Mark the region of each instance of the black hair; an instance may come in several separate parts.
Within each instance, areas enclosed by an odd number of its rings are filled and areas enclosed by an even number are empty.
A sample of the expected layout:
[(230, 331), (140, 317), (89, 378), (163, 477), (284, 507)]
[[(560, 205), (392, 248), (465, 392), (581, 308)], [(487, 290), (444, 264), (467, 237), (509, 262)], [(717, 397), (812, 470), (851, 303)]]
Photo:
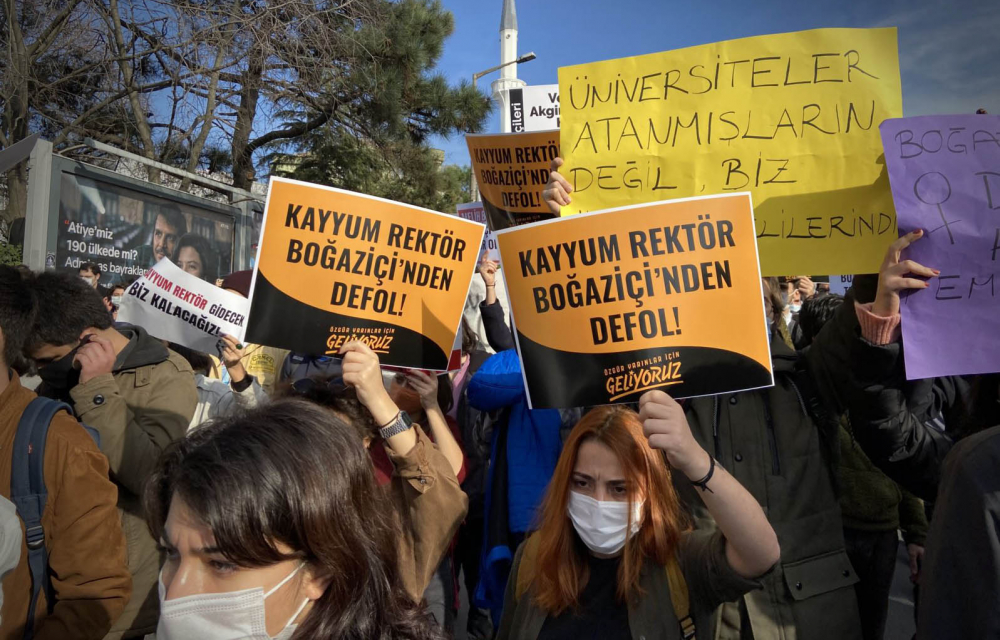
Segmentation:
[(781, 296), (781, 286), (777, 277), (766, 277), (761, 279), (768, 283), (769, 289), (769, 294), (765, 300), (771, 302), (771, 318), (776, 326), (780, 322), (785, 307), (785, 303)]
[(853, 276), (851, 285), (851, 289), (854, 293), (855, 301), (861, 304), (865, 304), (874, 302), (877, 292), (879, 278), (878, 274), (858, 274)]
[(833, 318), (839, 307), (844, 303), (844, 298), (837, 294), (821, 294), (805, 300), (800, 311), (798, 320), (802, 333), (802, 345), (798, 348), (803, 348), (811, 343), (828, 321)]
[[(399, 528), (389, 494), (377, 486), (370, 457), (354, 429), (328, 411), (304, 400), (283, 399), (236, 416), (211, 421), (168, 447), (145, 487), (144, 505), (149, 527), (155, 539), (162, 537), (172, 498), (181, 498), (195, 518), (212, 532), (214, 543), (225, 558), (240, 567), (264, 567), (296, 558), (305, 563), (313, 577), (325, 582), (324, 591), (294, 632), (294, 640), (317, 639), (437, 640), (442, 637), (419, 606), (406, 594), (400, 573), (398, 556)], [(280, 550), (279, 544), (292, 549), (288, 554)]]
[(173, 343), (169, 343), (169, 348), (184, 358), (191, 366), (194, 372), (208, 375), (211, 370), (214, 363), (208, 354), (194, 350), (179, 344)]
[[(11, 367), (23, 364), (22, 353), (31, 331), (36, 313), (36, 305), (33, 293), (20, 270), (9, 266), (0, 266), (0, 332), (2, 332), (3, 344), (2, 356), (5, 365)], [(0, 375), (7, 375), (5, 370)]]
[(344, 385), (341, 376), (326, 376), (319, 375), (301, 379), (289, 384), (279, 385), (275, 398), (301, 398), (335, 412), (344, 418), (355, 430), (362, 439), (368, 438), (375, 440), (379, 438), (379, 428), (371, 414), (358, 398), (355, 388)]
[(476, 349), (479, 343), (479, 339), (477, 334), (473, 330), (464, 316), (463, 316), (460, 329), (462, 332), (462, 345), (461, 350), (464, 355), (471, 355)]
[(957, 423), (954, 429), (949, 427), (949, 431), (956, 440), (966, 437), (995, 426), (1000, 426), (1000, 373), (994, 373), (967, 377), (970, 381), (970, 393), (964, 398), (960, 398), (957, 414)]
[(186, 235), (188, 230), (187, 225), (187, 221), (185, 217), (178, 206), (172, 203), (160, 205), (153, 223), (154, 229), (156, 221), (159, 217), (163, 217), (169, 225), (175, 229), (178, 236)]
[(102, 330), (112, 327), (112, 319), (100, 294), (96, 289), (87, 285), (79, 276), (57, 272), (42, 272), (29, 281), (37, 304), (37, 314), (27, 345), (30, 351), (46, 344), (60, 346), (76, 342), (84, 330), (90, 328)]
[(192, 233), (189, 233), (182, 236), (177, 242), (171, 260), (177, 265), (181, 249), (187, 247), (194, 249), (198, 254), (202, 264), (202, 272), (201, 279), (214, 284), (217, 278), (218, 268), (218, 262), (216, 254), (207, 240), (200, 236)]
[(438, 385), (437, 400), (442, 413), (447, 414), (454, 406), (454, 392), (450, 376), (446, 373), (438, 374)]
[(102, 272), (101, 267), (97, 264), (93, 262), (84, 262), (79, 266), (79, 271), (84, 271), (89, 272), (95, 276), (99, 280), (101, 276)]

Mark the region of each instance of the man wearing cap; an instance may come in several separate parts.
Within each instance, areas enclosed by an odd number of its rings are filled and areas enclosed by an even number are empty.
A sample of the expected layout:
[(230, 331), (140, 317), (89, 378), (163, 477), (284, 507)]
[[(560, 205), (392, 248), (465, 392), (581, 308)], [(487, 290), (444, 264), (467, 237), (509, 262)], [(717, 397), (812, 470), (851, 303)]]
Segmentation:
[[(253, 377), (268, 396), (273, 396), (275, 386), (278, 381), (282, 364), (290, 351), (267, 346), (244, 343), (243, 348), (243, 356), (240, 361), (248, 375)], [(249, 298), (252, 275), (252, 270), (236, 271), (222, 280), (222, 288), (245, 298)], [(213, 365), (210, 377), (229, 383), (229, 375), (227, 369), (221, 366), (218, 358), (213, 355)]]

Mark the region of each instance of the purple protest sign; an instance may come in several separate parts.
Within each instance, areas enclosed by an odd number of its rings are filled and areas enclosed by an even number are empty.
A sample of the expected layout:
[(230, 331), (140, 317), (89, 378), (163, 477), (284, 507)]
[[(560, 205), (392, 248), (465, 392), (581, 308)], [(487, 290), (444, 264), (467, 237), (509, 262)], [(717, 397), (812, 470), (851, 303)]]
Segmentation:
[(901, 307), (906, 372), (909, 379), (1000, 371), (1000, 281), (1000, 134), (1000, 117), (981, 115), (915, 117), (885, 120), (880, 129), (896, 211), (900, 236), (919, 228), (925, 230), (925, 236), (906, 249), (902, 257), (941, 271), (940, 276), (931, 280), (927, 289), (913, 291), (904, 298)]

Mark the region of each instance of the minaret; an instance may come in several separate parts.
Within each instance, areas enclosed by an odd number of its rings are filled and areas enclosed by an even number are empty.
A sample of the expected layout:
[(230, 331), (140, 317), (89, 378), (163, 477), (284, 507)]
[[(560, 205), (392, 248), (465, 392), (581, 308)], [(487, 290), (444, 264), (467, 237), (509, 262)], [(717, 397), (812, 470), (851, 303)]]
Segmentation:
[[(518, 33), (515, 0), (504, 0), (500, 28), (500, 63), (503, 64), (515, 61), (518, 56)], [(500, 120), (501, 132), (506, 133), (510, 132), (509, 95), (509, 90), (523, 87), (527, 84), (517, 78), (517, 64), (509, 64), (500, 70), (500, 78), (492, 83), (493, 99), (498, 102), (501, 110), (501, 116)]]

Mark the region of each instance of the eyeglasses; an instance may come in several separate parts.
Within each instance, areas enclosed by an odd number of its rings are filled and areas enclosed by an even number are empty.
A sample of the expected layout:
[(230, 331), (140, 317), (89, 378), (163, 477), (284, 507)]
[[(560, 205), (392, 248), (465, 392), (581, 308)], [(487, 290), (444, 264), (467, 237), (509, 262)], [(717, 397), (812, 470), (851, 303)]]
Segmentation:
[(295, 364), (311, 363), (318, 364), (325, 364), (334, 359), (332, 356), (311, 356), (299, 355), (292, 353), (290, 359)]
[(306, 395), (316, 389), (320, 389), (325, 388), (331, 392), (337, 394), (344, 391), (347, 387), (342, 378), (338, 376), (327, 381), (313, 377), (300, 379), (293, 382), (291, 386), (293, 391), (301, 395)]

